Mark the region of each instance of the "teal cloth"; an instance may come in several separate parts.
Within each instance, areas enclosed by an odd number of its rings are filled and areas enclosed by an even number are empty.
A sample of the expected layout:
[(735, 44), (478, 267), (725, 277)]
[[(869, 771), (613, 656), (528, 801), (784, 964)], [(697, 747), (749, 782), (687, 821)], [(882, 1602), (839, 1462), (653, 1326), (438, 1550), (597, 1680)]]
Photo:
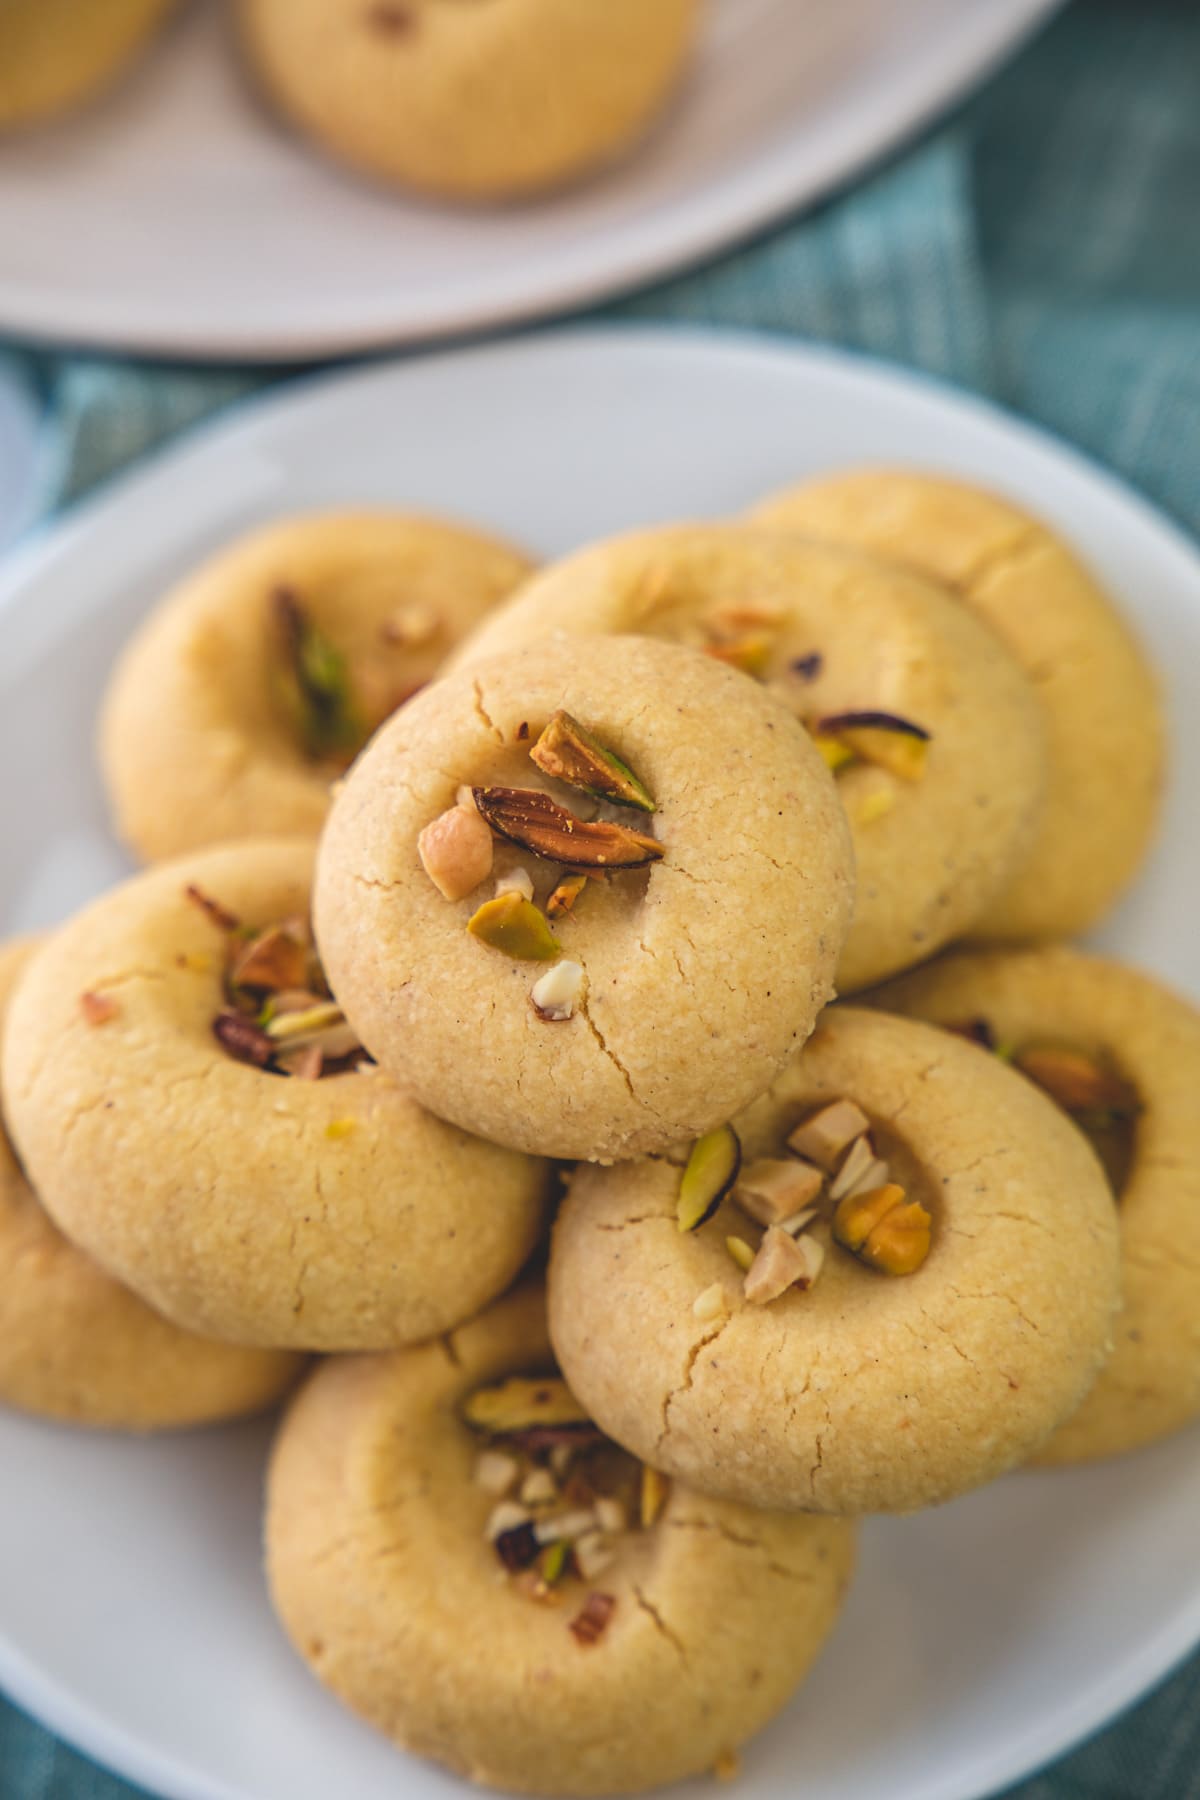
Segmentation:
[[(1200, 14), (1194, 0), (1078, 0), (959, 114), (846, 194), (716, 263), (605, 308), (599, 317), (672, 320), (762, 329), (864, 349), (984, 392), (1050, 427), (1119, 471), (1193, 531), (1200, 532)], [(45, 400), (45, 504), (59, 506), (185, 427), (281, 375), (259, 370), (200, 370), (43, 352), (24, 359)], [(1198, 1657), (1116, 1725), (1011, 1794), (1021, 1800), (1200, 1800), (1200, 1661)], [(95, 1769), (0, 1701), (0, 1800), (128, 1800), (135, 1790)]]

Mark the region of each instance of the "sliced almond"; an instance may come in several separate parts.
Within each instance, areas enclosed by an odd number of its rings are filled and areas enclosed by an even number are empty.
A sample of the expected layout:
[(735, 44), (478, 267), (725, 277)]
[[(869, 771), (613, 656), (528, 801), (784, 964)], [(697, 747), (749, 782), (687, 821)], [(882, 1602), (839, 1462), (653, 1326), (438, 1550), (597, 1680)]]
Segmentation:
[(856, 1189), (877, 1160), (870, 1137), (863, 1135), (852, 1143), (840, 1168), (830, 1184), (829, 1193), (832, 1200), (837, 1201)]
[(559, 1496), (558, 1486), (553, 1476), (547, 1468), (535, 1468), (527, 1475), (520, 1488), (520, 1500), (525, 1506), (535, 1507), (550, 1504), (557, 1500)]
[(715, 1282), (699, 1294), (693, 1304), (693, 1316), (702, 1323), (711, 1323), (726, 1315), (729, 1310), (729, 1302), (724, 1286), (719, 1282)]
[(512, 891), (528, 901), (533, 901), (534, 885), (528, 870), (518, 864), (495, 879), (494, 893), (497, 898)]
[(481, 1452), (476, 1460), (474, 1472), (475, 1484), (487, 1493), (498, 1499), (508, 1494), (517, 1480), (520, 1472), (520, 1466), (517, 1459), (501, 1451), (488, 1449)]
[(595, 1502), (594, 1510), (597, 1523), (601, 1530), (611, 1535), (625, 1531), (628, 1522), (626, 1508), (619, 1499), (609, 1496), (598, 1496)]
[(585, 988), (585, 977), (582, 965), (569, 959), (562, 959), (535, 982), (531, 990), (530, 999), (535, 1013), (543, 1022), (566, 1022), (572, 1018), (582, 1002)]
[(579, 1510), (536, 1520), (534, 1528), (539, 1544), (548, 1544), (562, 1539), (575, 1540), (585, 1533), (595, 1529), (595, 1514), (590, 1510)]

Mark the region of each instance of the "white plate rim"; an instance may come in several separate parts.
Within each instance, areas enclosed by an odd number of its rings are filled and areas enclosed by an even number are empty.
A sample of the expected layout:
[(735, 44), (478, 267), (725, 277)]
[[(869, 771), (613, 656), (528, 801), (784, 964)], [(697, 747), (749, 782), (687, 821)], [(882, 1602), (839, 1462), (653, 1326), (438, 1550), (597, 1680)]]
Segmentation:
[[(320, 407), (325, 396), (410, 370), (436, 378), (439, 365), (460, 366), (467, 361), (615, 352), (690, 360), (699, 371), (709, 358), (746, 360), (768, 371), (781, 365), (883, 390), (895, 399), (933, 406), (1001, 434), (1015, 448), (1056, 463), (1157, 543), (1196, 586), (1200, 587), (1200, 551), (1184, 530), (1118, 476), (1070, 444), (989, 400), (958, 389), (941, 378), (889, 364), (859, 352), (795, 342), (782, 334), (617, 322), (609, 325), (567, 325), (520, 339), (306, 376), (236, 401), (223, 413), (184, 432), (179, 440), (105, 481), (58, 520), (45, 523), (0, 563), (0, 632), (6, 608), (101, 519), (193, 462), (200, 468), (233, 439), (250, 443), (263, 425), (287, 431), (290, 420)], [(1013, 1741), (1005, 1754), (957, 1771), (927, 1788), (923, 1800), (984, 1800), (1068, 1752), (1143, 1698), (1200, 1644), (1200, 1588), (1181, 1612), (1043, 1722)], [(176, 1800), (245, 1800), (245, 1795), (217, 1779), (195, 1776), (164, 1751), (144, 1748), (132, 1734), (109, 1721), (89, 1703), (65, 1692), (5, 1638), (0, 1619), (0, 1685), (14, 1702), (78, 1750), (124, 1778)]]
[[(615, 254), (581, 256), (578, 269), (566, 262), (538, 287), (445, 306), (428, 301), (399, 316), (387, 302), (372, 307), (366, 298), (360, 318), (264, 332), (226, 321), (211, 330), (178, 329), (146, 312), (120, 323), (89, 316), (89, 299), (57, 284), (23, 290), (14, 303), (0, 278), (0, 331), (45, 346), (61, 345), (131, 352), (153, 359), (232, 360), (287, 363), (364, 354), (389, 347), (424, 344), (548, 319), (647, 287), (743, 244), (797, 212), (829, 197), (917, 138), (1018, 51), (1062, 7), (1066, 0), (1008, 0), (1008, 8), (974, 21), (964, 6), (961, 33), (917, 80), (878, 107), (870, 128), (852, 136), (833, 134), (817, 157), (801, 133), (769, 161), (752, 165), (739, 179), (713, 191), (695, 190), (673, 208), (674, 228), (666, 230), (659, 216), (641, 222)], [(610, 246), (620, 232), (599, 234)]]

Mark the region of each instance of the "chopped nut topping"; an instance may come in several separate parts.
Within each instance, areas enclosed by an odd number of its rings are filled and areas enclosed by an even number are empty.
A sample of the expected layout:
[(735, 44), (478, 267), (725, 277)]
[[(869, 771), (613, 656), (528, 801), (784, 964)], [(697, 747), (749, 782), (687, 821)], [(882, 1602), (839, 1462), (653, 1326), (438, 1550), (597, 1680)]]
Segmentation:
[(546, 909), (548, 916), (552, 919), (571, 913), (579, 897), (587, 885), (589, 877), (581, 873), (565, 876), (559, 881), (547, 900)]
[(539, 1544), (547, 1544), (562, 1540), (574, 1541), (581, 1535), (593, 1529), (595, 1525), (594, 1513), (590, 1509), (579, 1510), (536, 1520), (533, 1528)]
[(741, 1164), (741, 1147), (737, 1134), (731, 1125), (725, 1125), (703, 1136), (693, 1144), (681, 1178), (676, 1211), (678, 1228), (682, 1232), (694, 1231), (715, 1213), (722, 1200), (734, 1185)]
[(567, 1540), (562, 1539), (543, 1548), (539, 1553), (537, 1567), (542, 1582), (548, 1587), (552, 1587), (565, 1575), (572, 1560), (572, 1547)]
[(810, 1238), (795, 1239), (776, 1225), (767, 1228), (751, 1267), (745, 1275), (743, 1290), (747, 1301), (757, 1305), (769, 1304), (794, 1285), (806, 1290), (811, 1284), (823, 1261), (822, 1247)]
[(348, 1138), (356, 1130), (356, 1121), (350, 1118), (341, 1118), (330, 1121), (326, 1127), (325, 1134), (328, 1139), (336, 1141)]
[(867, 826), (890, 813), (895, 805), (895, 794), (893, 790), (882, 788), (864, 795), (853, 808), (852, 817), (855, 824), (861, 827)]
[(779, 1221), (779, 1228), (794, 1237), (804, 1230), (817, 1216), (818, 1210), (816, 1206), (809, 1206)]
[(538, 1017), (545, 1022), (565, 1022), (572, 1018), (582, 1000), (584, 991), (584, 970), (578, 962), (565, 959), (559, 962), (535, 982), (531, 991), (531, 1004)]
[(593, 1590), (588, 1597), (581, 1611), (570, 1621), (569, 1630), (582, 1646), (593, 1646), (604, 1635), (616, 1606), (615, 1596)]
[(410, 602), (398, 608), (382, 627), (381, 634), (385, 641), (393, 645), (408, 648), (417, 648), (430, 643), (437, 635), (441, 627), (441, 619), (431, 606), (420, 602)]
[(869, 1128), (869, 1119), (853, 1101), (841, 1099), (827, 1104), (793, 1130), (786, 1141), (790, 1149), (828, 1172), (833, 1170), (842, 1154), (856, 1138), (861, 1137)]
[(799, 1159), (775, 1159), (764, 1158), (741, 1169), (732, 1196), (740, 1208), (757, 1222), (765, 1226), (780, 1223), (810, 1205), (819, 1194), (823, 1183), (823, 1173), (812, 1164)]
[(868, 1135), (862, 1135), (852, 1143), (835, 1177), (830, 1184), (829, 1190), (830, 1198), (836, 1201), (860, 1187), (864, 1176), (872, 1169), (877, 1160), (872, 1142)]
[(573, 1548), (574, 1561), (581, 1577), (585, 1580), (595, 1579), (616, 1561), (616, 1550), (599, 1531), (586, 1531), (574, 1541)]
[(462, 1416), (469, 1425), (500, 1436), (542, 1426), (590, 1426), (590, 1419), (561, 1378), (556, 1376), (537, 1378), (512, 1376), (496, 1384), (476, 1389), (463, 1404)]
[(501, 1451), (488, 1449), (481, 1452), (475, 1462), (475, 1483), (486, 1492), (498, 1498), (508, 1494), (518, 1479), (520, 1466), (516, 1458)]
[(323, 1050), (319, 1044), (314, 1043), (297, 1052), (279, 1056), (277, 1060), (286, 1073), (297, 1079), (308, 1080), (319, 1080), (323, 1072), (325, 1056)]
[(185, 897), (200, 908), (217, 928), (226, 933), (237, 932), (240, 927), (240, 918), (205, 893), (195, 884), (189, 883), (184, 888)]
[(426, 874), (445, 899), (453, 902), (463, 899), (490, 875), (493, 866), (494, 842), (491, 831), (474, 806), (457, 804), (426, 825), (419, 835), (417, 843), (418, 855)]
[(855, 759), (854, 753), (842, 739), (832, 734), (813, 728), (811, 734), (813, 743), (832, 773), (836, 773), (839, 769), (852, 763)]
[(522, 865), (516, 865), (510, 870), (496, 878), (494, 890), (495, 898), (509, 892), (515, 892), (525, 899), (532, 902), (534, 895), (534, 885), (528, 870)]
[(816, 722), (815, 735), (840, 741), (854, 757), (883, 768), (904, 781), (918, 781), (924, 773), (931, 733), (920, 725), (896, 715), (878, 711), (856, 711), (827, 716)]
[(280, 586), (272, 597), (273, 612), (294, 720), (306, 754), (317, 760), (336, 760), (344, 767), (353, 757), (368, 733), (358, 713), (344, 656), (311, 620), (292, 589)]
[(715, 1282), (699, 1295), (693, 1304), (693, 1315), (703, 1323), (714, 1322), (728, 1313), (729, 1307), (728, 1297), (721, 1282)]
[(648, 1529), (656, 1523), (665, 1508), (670, 1491), (670, 1484), (666, 1477), (647, 1465), (642, 1465), (639, 1505), (640, 1522), (643, 1529)]
[(94, 1027), (102, 1026), (116, 1018), (120, 1011), (119, 1003), (111, 996), (88, 990), (80, 995), (80, 1009), (87, 1024)]
[(531, 760), (548, 775), (597, 798), (650, 813), (656, 810), (655, 802), (646, 787), (628, 766), (568, 713), (560, 709), (553, 716), (529, 752)]
[(533, 1525), (525, 1521), (501, 1532), (493, 1540), (496, 1553), (504, 1567), (511, 1572), (526, 1569), (537, 1560), (540, 1548)]
[(532, 1528), (532, 1515), (528, 1509), (511, 1500), (503, 1500), (492, 1509), (485, 1526), (485, 1535), (491, 1541), (495, 1541), (504, 1534), (525, 1526)]
[(715, 659), (726, 663), (759, 680), (766, 674), (772, 654), (773, 642), (769, 637), (758, 635), (748, 635), (732, 640), (715, 642), (705, 646), (705, 653)]
[(558, 1498), (558, 1486), (549, 1470), (539, 1467), (531, 1471), (522, 1484), (520, 1491), (520, 1500), (527, 1506), (534, 1507), (553, 1502)]
[(890, 1183), (881, 1188), (844, 1198), (835, 1212), (833, 1227), (835, 1240), (869, 1266), (889, 1275), (902, 1275), (914, 1272), (927, 1258), (931, 1244), (932, 1218), (918, 1202), (908, 1201), (903, 1187)]
[(597, 1524), (601, 1531), (615, 1535), (625, 1530), (628, 1523), (626, 1510), (621, 1501), (610, 1496), (601, 1495), (597, 1497), (594, 1509)]
[(747, 1242), (739, 1236), (732, 1235), (725, 1238), (725, 1245), (728, 1253), (740, 1269), (744, 1272), (748, 1272), (753, 1265), (755, 1258), (755, 1252)]
[(234, 1059), (262, 1069), (272, 1060), (276, 1047), (266, 1033), (250, 1018), (232, 1011), (221, 1011), (213, 1022), (213, 1033), (220, 1044)]
[(1125, 1079), (1092, 1056), (1067, 1046), (1046, 1043), (1028, 1045), (1016, 1052), (1013, 1059), (1016, 1067), (1045, 1091), (1060, 1107), (1069, 1112), (1103, 1111), (1130, 1118), (1140, 1110), (1137, 1092)]
[(664, 848), (656, 839), (614, 822), (603, 820), (583, 821), (539, 789), (478, 787), (474, 789), (475, 805), (494, 831), (538, 857), (578, 869), (626, 869), (644, 866), (663, 857)]
[(561, 954), (561, 947), (540, 910), (516, 892), (510, 892), (483, 903), (468, 921), (467, 931), (482, 942), (516, 960), (537, 961), (553, 961)]
[(250, 939), (233, 961), (231, 979), (236, 986), (267, 991), (303, 988), (308, 978), (310, 944), (299, 921), (299, 931), (291, 922), (267, 928)]

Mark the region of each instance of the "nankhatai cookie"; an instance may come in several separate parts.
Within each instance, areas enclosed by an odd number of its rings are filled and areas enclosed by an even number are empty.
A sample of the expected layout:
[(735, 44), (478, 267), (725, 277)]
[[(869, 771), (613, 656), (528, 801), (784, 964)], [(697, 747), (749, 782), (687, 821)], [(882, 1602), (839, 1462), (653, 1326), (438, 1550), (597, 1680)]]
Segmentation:
[(172, 6), (173, 0), (47, 0), (5, 0), (0, 7), (0, 130), (26, 125), (70, 110), (110, 84), (125, 68)]
[(646, 129), (680, 78), (696, 33), (700, 0), (504, 0), (504, 4), (462, 5), (459, 0), (239, 0), (242, 36), (249, 59), (265, 91), (289, 119), (336, 156), (378, 178), (450, 198), (478, 202), (517, 197), (562, 185), (614, 159)]
[(541, 643), (453, 674), (419, 696), (380, 732), (339, 791), (319, 852), (314, 915), (318, 942), (333, 987), (363, 1045), (431, 1110), (496, 1142), (557, 1157), (609, 1160), (655, 1150), (708, 1129), (760, 1093), (807, 1034), (830, 993), (853, 899), (851, 845), (832, 779), (807, 734), (780, 702), (729, 667), (681, 646), (630, 637)]
[(29, 1179), (56, 1223), (111, 1273), (180, 1325), (233, 1342), (326, 1350), (389, 1347), (446, 1330), (505, 1288), (524, 1262), (541, 1229), (547, 1180), (546, 1166), (480, 1142), (430, 1116), (367, 1058), (327, 987), (307, 930), (312, 850), (306, 842), (259, 840), (212, 851), (149, 871), (90, 904), (34, 957), (13, 1000), (4, 1047), (4, 1094), (10, 1129)]
[(251, 533), (211, 557), (152, 610), (119, 659), (104, 702), (99, 751), (116, 830), (143, 861), (154, 861), (234, 838), (319, 832), (333, 782), (384, 718), (432, 677), (453, 645), (529, 572), (528, 561), (507, 543), (464, 526), (397, 512), (320, 513), (287, 519)]
[(1108, 960), (1058, 948), (1017, 953), (956, 954), (873, 995), (872, 1002), (959, 1032), (1003, 1058), (1040, 1086), (1089, 1137), (1110, 1178), (1120, 1231), (1122, 1306), (1115, 1325), (1114, 1351), (1082, 1406), (1040, 1451), (1037, 1461), (1063, 1463), (1089, 1460), (1145, 1445), (1200, 1415), (1200, 1017), (1194, 1006), (1147, 976)]
[(758, 679), (807, 725), (834, 770), (853, 836), (857, 874), (856, 913), (837, 973), (839, 990), (846, 993), (921, 960), (970, 927), (1032, 844), (1044, 785), (1043, 735), (1037, 701), (1016, 663), (998, 641), (935, 586), (867, 557), (773, 533), (697, 525), (640, 532), (591, 547), (545, 570), (486, 621), (456, 656), (455, 664), (557, 633), (634, 632), (688, 643)]
[(1045, 805), (1035, 842), (1011, 881), (971, 930), (975, 938), (1010, 940), (1067, 936), (1083, 931), (1107, 912), (1141, 867), (1158, 814), (1164, 767), (1164, 728), (1158, 682), (1136, 637), (1092, 572), (1053, 530), (1005, 498), (970, 486), (913, 471), (866, 469), (817, 479), (768, 499), (753, 514), (758, 523), (867, 549), (944, 583), (1005, 642), (1027, 672), (1042, 705), (1047, 736), (1048, 784)]
[[(39, 1204), (0, 1125), (0, 1403), (72, 1424), (140, 1431), (198, 1425), (253, 1413), (275, 1402), (295, 1379), (301, 1360), (286, 1352), (238, 1347), (201, 1338), (172, 1325), (109, 1276), (59, 1233)], [(0, 1036), (11, 991), (34, 950), (33, 940), (19, 940), (0, 947)]]
[(555, 1228), (549, 1275), (550, 1329), (562, 1373), (597, 1424), (635, 1455), (702, 1490), (756, 1505), (840, 1513), (901, 1512), (954, 1498), (1026, 1460), (1080, 1403), (1107, 1352), (1119, 1290), (1115, 1209), (1094, 1154), (1054, 1105), (1002, 1064), (932, 1027), (857, 1009), (834, 1007), (770, 1091), (726, 1128), (670, 1156), (605, 1170), (577, 1169)]
[(540, 1290), (525, 1287), (440, 1342), (396, 1353), (337, 1360), (323, 1365), (289, 1410), (271, 1458), (266, 1525), (267, 1570), (274, 1605), (295, 1648), (341, 1700), (399, 1744), (477, 1782), (511, 1791), (580, 1796), (636, 1792), (711, 1770), (779, 1711), (800, 1683), (837, 1618), (853, 1565), (853, 1528), (844, 1521), (754, 1511), (665, 1483), (601, 1438), (553, 1369)]

